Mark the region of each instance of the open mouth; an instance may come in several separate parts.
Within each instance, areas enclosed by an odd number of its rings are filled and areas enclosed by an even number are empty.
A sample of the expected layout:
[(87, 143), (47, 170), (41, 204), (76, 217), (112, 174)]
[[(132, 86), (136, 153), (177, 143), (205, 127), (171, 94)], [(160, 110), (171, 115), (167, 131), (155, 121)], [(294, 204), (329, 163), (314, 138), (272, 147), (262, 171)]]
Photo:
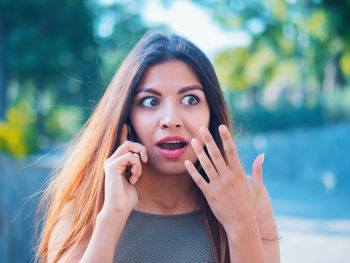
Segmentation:
[(178, 158), (183, 154), (184, 154), (187, 148), (188, 144), (183, 138), (179, 137), (176, 138), (176, 136), (172, 137), (169, 136), (164, 138), (157, 143), (157, 147), (159, 151), (159, 152), (164, 158), (169, 159), (174, 159)]
[(174, 150), (176, 150), (184, 148), (187, 144), (183, 142), (177, 141), (170, 141), (166, 142), (158, 144), (158, 145), (161, 149), (173, 151)]

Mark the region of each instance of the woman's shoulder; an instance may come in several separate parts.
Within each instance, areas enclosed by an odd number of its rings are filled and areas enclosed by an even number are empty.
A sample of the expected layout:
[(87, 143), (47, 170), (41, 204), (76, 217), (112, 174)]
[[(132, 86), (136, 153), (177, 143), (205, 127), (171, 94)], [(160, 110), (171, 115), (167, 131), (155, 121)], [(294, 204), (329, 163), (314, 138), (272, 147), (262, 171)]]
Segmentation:
[[(76, 214), (74, 206), (72, 202), (67, 202), (61, 210), (57, 220), (51, 232), (48, 247), (48, 262), (52, 262), (61, 249), (64, 244), (66, 243), (67, 239), (72, 231), (74, 227), (74, 223)], [(78, 245), (72, 254), (71, 260), (75, 261), (75, 259), (80, 259), (82, 256), (86, 248), (88, 243), (91, 236), (92, 228), (92, 223), (89, 223), (85, 228), (84, 234), (82, 236), (81, 240)], [(64, 254), (60, 257), (63, 258), (69, 253), (69, 249), (64, 252)]]

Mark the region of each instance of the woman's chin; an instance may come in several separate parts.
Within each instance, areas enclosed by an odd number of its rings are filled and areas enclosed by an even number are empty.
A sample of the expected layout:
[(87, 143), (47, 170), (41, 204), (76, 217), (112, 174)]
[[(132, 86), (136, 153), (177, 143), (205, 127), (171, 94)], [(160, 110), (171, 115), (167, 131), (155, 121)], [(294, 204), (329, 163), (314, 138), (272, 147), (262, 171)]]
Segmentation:
[(186, 160), (191, 160), (192, 162), (196, 162), (197, 160), (195, 155), (187, 152), (178, 158), (164, 158), (166, 157), (159, 155), (161, 154), (153, 154), (149, 153), (149, 162), (145, 165), (147, 166), (155, 172), (158, 173), (172, 175), (178, 175), (182, 174), (187, 173), (187, 170), (184, 164), (185, 159)]
[(150, 162), (147, 166), (151, 169), (156, 173), (167, 175), (178, 175), (182, 174), (187, 173), (187, 171), (183, 162), (182, 161), (180, 162), (173, 163), (159, 162), (155, 165), (154, 165)]

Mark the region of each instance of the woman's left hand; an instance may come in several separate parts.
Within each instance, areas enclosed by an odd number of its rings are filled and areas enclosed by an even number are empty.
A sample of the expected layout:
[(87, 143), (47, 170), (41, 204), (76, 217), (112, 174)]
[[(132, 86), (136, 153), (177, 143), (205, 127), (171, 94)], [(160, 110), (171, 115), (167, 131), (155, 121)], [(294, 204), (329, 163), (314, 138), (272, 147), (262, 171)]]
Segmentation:
[(219, 131), (223, 145), (226, 161), (207, 128), (201, 127), (199, 131), (207, 148), (211, 161), (198, 140), (193, 137), (191, 144), (202, 166), (210, 181), (208, 184), (202, 176), (201, 176), (191, 161), (186, 160), (185, 165), (187, 170), (206, 198), (211, 210), (227, 232), (234, 233), (243, 229), (251, 224), (256, 224), (256, 213), (259, 201), (264, 188), (262, 177), (262, 163), (264, 159), (264, 154), (259, 155), (255, 160), (252, 167), (252, 176), (249, 181), (240, 162), (235, 146), (228, 129), (225, 125), (219, 125)]

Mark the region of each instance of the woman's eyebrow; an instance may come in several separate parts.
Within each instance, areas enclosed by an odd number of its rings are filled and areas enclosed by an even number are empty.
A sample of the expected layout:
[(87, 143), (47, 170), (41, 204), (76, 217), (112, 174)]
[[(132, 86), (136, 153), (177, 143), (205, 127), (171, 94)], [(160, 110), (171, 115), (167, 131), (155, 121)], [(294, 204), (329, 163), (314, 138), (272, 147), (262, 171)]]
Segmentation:
[(145, 92), (154, 94), (158, 96), (161, 96), (161, 93), (151, 88), (143, 88), (139, 90), (137, 90), (135, 95), (136, 95), (142, 92)]
[(203, 92), (204, 92), (203, 89), (202, 87), (201, 89), (201, 87), (197, 85), (192, 85), (194, 86), (190, 86), (182, 88), (177, 92), (177, 94), (181, 94), (186, 92), (188, 91), (195, 90), (199, 90)]
[[(182, 94), (188, 91), (195, 90), (199, 90), (204, 92), (202, 87), (201, 89), (201, 87), (197, 85), (193, 85), (193, 86), (184, 87), (180, 89), (177, 93), (178, 94)], [(155, 90), (151, 88), (143, 88), (137, 91), (136, 92), (136, 96), (138, 93), (145, 92), (154, 94), (158, 96), (159, 96), (163, 95), (160, 92)]]

